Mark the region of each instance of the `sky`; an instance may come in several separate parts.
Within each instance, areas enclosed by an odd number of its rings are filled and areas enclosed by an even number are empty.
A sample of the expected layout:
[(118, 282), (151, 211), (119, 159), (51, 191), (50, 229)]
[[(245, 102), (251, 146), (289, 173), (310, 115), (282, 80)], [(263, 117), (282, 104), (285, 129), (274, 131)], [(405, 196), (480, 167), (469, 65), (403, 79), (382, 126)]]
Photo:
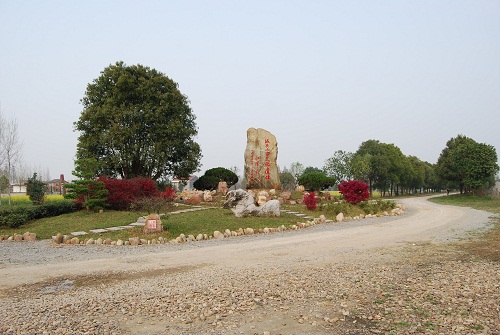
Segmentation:
[(372, 139), (395, 144), (406, 155), (411, 155), (435, 164), (448, 140), (461, 134), (500, 150), (500, 0), (346, 1), (259, 1), (181, 1), (118, 1), (88, 0), (84, 1), (0, 0), (0, 108), (3, 114), (17, 120), (20, 138), (23, 144), (23, 162), (28, 166), (45, 169), (53, 179), (63, 174), (71, 181), (78, 138), (73, 123), (79, 119), (86, 87), (109, 65), (121, 61), (128, 65), (140, 64), (160, 71), (178, 83), (180, 91), (189, 98), (198, 129), (197, 143), (201, 146), (203, 156), (198, 176), (213, 167), (237, 168), (243, 174), (246, 132), (250, 127), (266, 129), (276, 136), (278, 144), (278, 164), (282, 169), (294, 163), (320, 168), (338, 150), (355, 152), (362, 142)]

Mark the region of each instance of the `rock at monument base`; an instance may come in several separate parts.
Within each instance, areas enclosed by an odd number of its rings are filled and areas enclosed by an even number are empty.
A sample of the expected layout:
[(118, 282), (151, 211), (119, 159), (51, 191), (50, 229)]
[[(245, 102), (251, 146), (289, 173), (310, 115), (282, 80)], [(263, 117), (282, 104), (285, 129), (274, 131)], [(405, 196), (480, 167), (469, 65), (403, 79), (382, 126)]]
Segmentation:
[(260, 206), (256, 206), (254, 198), (250, 193), (240, 189), (237, 190), (233, 190), (228, 192), (223, 208), (231, 209), (236, 217), (255, 216), (280, 216), (280, 202), (277, 200), (273, 200), (267, 201), (264, 205)]
[(203, 200), (206, 202), (212, 202), (213, 200), (212, 194), (210, 190), (209, 192), (208, 190), (204, 192), (203, 196)]
[(228, 191), (228, 187), (227, 182), (223, 181), (218, 183), (217, 193), (224, 195), (226, 195)]

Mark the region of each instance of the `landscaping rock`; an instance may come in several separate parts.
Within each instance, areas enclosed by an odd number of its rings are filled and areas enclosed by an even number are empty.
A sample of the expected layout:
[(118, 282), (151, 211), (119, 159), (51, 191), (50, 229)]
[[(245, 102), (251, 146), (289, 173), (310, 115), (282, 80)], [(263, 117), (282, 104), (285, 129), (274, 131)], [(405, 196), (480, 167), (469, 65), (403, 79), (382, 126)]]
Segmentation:
[(140, 243), (140, 239), (137, 237), (131, 237), (133, 238), (129, 238), (129, 242), (131, 246), (138, 246)]
[(224, 234), (223, 234), (219, 231), (214, 231), (213, 236), (214, 238), (218, 239), (222, 239), (224, 238)]
[(54, 241), (55, 243), (59, 244), (63, 243), (63, 238), (64, 238), (63, 234), (59, 233), (55, 236)]

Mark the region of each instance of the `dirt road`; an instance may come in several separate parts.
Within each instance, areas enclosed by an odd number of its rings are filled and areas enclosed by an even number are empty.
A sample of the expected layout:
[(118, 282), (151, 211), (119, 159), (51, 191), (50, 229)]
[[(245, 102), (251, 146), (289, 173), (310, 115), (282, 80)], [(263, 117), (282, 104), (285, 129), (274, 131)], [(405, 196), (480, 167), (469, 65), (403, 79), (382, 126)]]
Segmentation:
[[(79, 246), (48, 247), (46, 242), (8, 244), (0, 243), (3, 259), (0, 265), (0, 286), (5, 289), (0, 304), (8, 304), (10, 311), (1, 311), (0, 318), (10, 325), (0, 325), (0, 334), (16, 334), (18, 330), (29, 330), (29, 324), (20, 323), (24, 316), (40, 321), (41, 329), (49, 329), (48, 333), (66, 334), (69, 329), (82, 329), (81, 333), (124, 334), (262, 334), (322, 334), (326, 333), (365, 334), (391, 329), (401, 330), (395, 333), (418, 332), (426, 324), (438, 329), (434, 321), (402, 321), (402, 330), (390, 319), (413, 313), (401, 308), (404, 299), (390, 301), (400, 293), (407, 280), (429, 275), (418, 267), (432, 258), (432, 265), (449, 251), (437, 252), (441, 243), (468, 237), (468, 232), (487, 229), (491, 213), (464, 208), (436, 205), (423, 198), (399, 200), (407, 208), (404, 216), (362, 220), (335, 224), (326, 224), (299, 231), (268, 235), (249, 236), (181, 245), (167, 245), (136, 247), (113, 247)], [(437, 267), (426, 280), (441, 280), (451, 271), (470, 271), (459, 264), (445, 264)], [(498, 267), (485, 266), (492, 278), (491, 282), (483, 278), (481, 286), (473, 288), (483, 292), (500, 290), (495, 281)], [(473, 320), (482, 323), (477, 328), (492, 330), (498, 319), (498, 311), (496, 317), (486, 314)], [(472, 328), (444, 320), (439, 330), (468, 333)], [(386, 314), (377, 312), (369, 298), (396, 305), (385, 308)], [(485, 302), (487, 311), (499, 301), (498, 292)], [(462, 282), (447, 282), (443, 287), (462, 289)], [(460, 308), (448, 307), (451, 313), (462, 313)], [(25, 315), (26, 303), (32, 306), (31, 314)], [(50, 293), (50, 301), (37, 300), (36, 296), (46, 297)], [(414, 285), (422, 290), (426, 289), (418, 280)], [(387, 297), (377, 300), (377, 295), (384, 291)], [(52, 311), (49, 318), (40, 311)], [(391, 282), (391, 288), (380, 284)]]
[[(243, 237), (227, 239), (218, 243), (200, 242), (183, 248), (178, 246), (125, 248), (117, 252), (109, 247), (76, 246), (47, 247), (48, 242), (41, 242), (35, 247), (28, 248), (23, 244), (10, 245), (4, 241), (2, 252), (4, 259), (9, 258), (23, 259), (12, 264), (1, 264), (0, 286), (6, 288), (67, 275), (86, 275), (112, 271), (133, 271), (162, 269), (169, 267), (191, 266), (197, 264), (214, 265), (223, 263), (227, 267), (248, 267), (248, 260), (271, 266), (275, 263), (301, 261), (328, 262), (347, 259), (369, 249), (388, 248), (415, 242), (444, 242), (466, 237), (466, 231), (477, 230), (486, 227), (490, 213), (459, 207), (437, 205), (429, 202), (426, 197), (399, 200), (407, 209), (405, 216), (373, 219), (320, 226), (296, 232), (287, 232), (275, 235)], [(41, 248), (37, 255), (30, 253), (37, 248)], [(43, 259), (39, 260), (40, 254)]]

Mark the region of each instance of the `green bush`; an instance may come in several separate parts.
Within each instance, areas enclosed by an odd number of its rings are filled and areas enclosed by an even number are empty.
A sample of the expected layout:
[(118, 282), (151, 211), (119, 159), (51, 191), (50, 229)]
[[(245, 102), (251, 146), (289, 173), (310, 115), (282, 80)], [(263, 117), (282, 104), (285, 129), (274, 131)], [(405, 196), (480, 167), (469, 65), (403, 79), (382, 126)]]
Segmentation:
[(395, 208), (396, 203), (392, 201), (378, 200), (373, 200), (369, 201), (363, 202), (358, 203), (358, 206), (363, 210), (365, 214), (375, 214), (380, 213), (385, 211), (389, 211)]
[(0, 227), (17, 228), (24, 224), (29, 221), (28, 220), (28, 215), (25, 213), (19, 213), (13, 212), (6, 216), (0, 216)]
[(28, 178), (27, 187), (27, 194), (29, 195), (29, 199), (36, 205), (40, 205), (44, 203), (45, 197), (45, 192), (47, 189), (47, 185), (37, 178), (37, 173), (34, 173), (32, 177)]
[(73, 212), (77, 210), (77, 206), (71, 201), (61, 201), (57, 202), (52, 202), (37, 206), (24, 206), (8, 208), (0, 211), (0, 227), (4, 227), (17, 228), (31, 221), (48, 217), (51, 217)]
[(323, 210), (328, 214), (335, 216), (339, 214), (339, 213), (343, 213), (346, 216), (353, 216), (358, 215), (360, 211), (358, 207), (354, 205), (350, 204), (346, 202), (342, 202), (336, 203), (330, 202), (323, 206)]

